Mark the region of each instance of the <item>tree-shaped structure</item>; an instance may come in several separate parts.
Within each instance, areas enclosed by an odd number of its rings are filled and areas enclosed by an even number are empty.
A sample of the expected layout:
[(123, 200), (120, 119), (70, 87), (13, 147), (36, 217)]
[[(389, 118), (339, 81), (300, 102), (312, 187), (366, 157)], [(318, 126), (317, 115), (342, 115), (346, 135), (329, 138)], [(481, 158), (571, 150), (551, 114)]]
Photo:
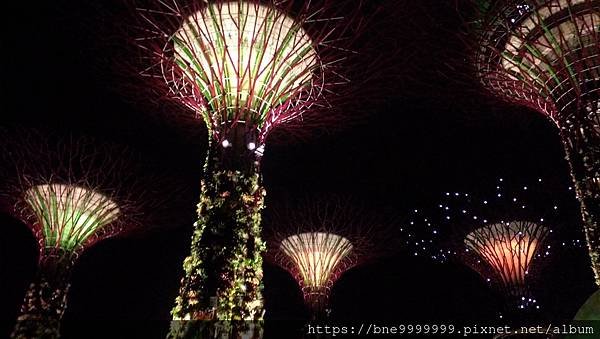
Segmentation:
[(340, 275), (357, 265), (385, 252), (388, 243), (382, 236), (391, 225), (393, 219), (381, 214), (376, 216), (352, 200), (336, 198), (322, 198), (298, 203), (280, 204), (275, 206), (269, 215), (267, 225), (268, 258), (290, 272), (301, 286), (305, 301), (314, 319), (321, 319), (327, 316), (329, 297), (331, 288)]
[(529, 107), (544, 114), (558, 127), (570, 167), (578, 198), (580, 202), (585, 231), (597, 284), (600, 285), (600, 87), (600, 0), (498, 0), (494, 1), (477, 1), (480, 15), (475, 26), (477, 41), (474, 63), (481, 81), (489, 91), (509, 101)]
[(495, 276), (498, 283), (506, 294), (520, 302), (519, 307), (524, 308), (532, 299), (526, 283), (526, 277), (531, 269), (535, 256), (544, 250), (546, 237), (549, 231), (548, 229), (535, 223), (527, 221), (509, 221), (511, 222), (488, 224), (483, 226), (466, 235), (464, 242), (468, 250), (476, 253), (476, 261), (469, 261), (474, 269), (486, 276)]
[[(409, 218), (401, 227), (405, 244), (417, 256), (425, 256), (440, 262), (455, 260), (467, 265), (480, 274), (484, 280), (502, 294), (506, 298), (507, 314), (514, 315), (524, 311), (540, 309), (540, 305), (533, 293), (536, 280), (542, 276), (541, 272), (545, 263), (549, 262), (551, 253), (558, 248), (574, 246), (578, 247), (583, 241), (578, 241), (579, 234), (564, 226), (572, 226), (573, 218), (567, 211), (576, 209), (575, 197), (569, 197), (570, 189), (556, 190), (561, 184), (539, 178), (532, 181), (499, 179), (494, 186), (489, 189), (480, 186), (475, 193), (453, 192), (445, 192), (437, 205), (413, 210)], [(556, 241), (559, 233), (566, 239), (576, 239)]]
[(3, 132), (6, 141), (3, 145), (1, 157), (3, 161), (2, 193), (4, 198), (13, 206), (8, 212), (16, 216), (30, 228), (39, 244), (39, 266), (35, 279), (28, 288), (12, 337), (17, 338), (58, 338), (60, 322), (66, 307), (70, 273), (78, 255), (98, 241), (127, 231), (138, 225), (146, 188), (139, 185), (139, 180), (133, 178), (135, 167), (128, 163), (134, 153), (105, 144), (96, 144), (89, 139), (62, 139), (56, 135), (22, 131), (18, 133)]
[(267, 137), (277, 126), (300, 126), (309, 122), (336, 121), (333, 117), (341, 113), (332, 103), (345, 97), (350, 72), (360, 83), (370, 76), (367, 65), (353, 64), (355, 52), (352, 46), (363, 29), (364, 23), (359, 11), (361, 6), (355, 2), (313, 1), (308, 2), (243, 0), (227, 1), (192, 1), (159, 1), (153, 6), (140, 5), (137, 9), (141, 30), (137, 41), (143, 52), (144, 70), (140, 73), (148, 78), (148, 87), (182, 105), (202, 118), (208, 130), (209, 148), (204, 169), (198, 215), (194, 230), (190, 256), (184, 260), (185, 275), (172, 313), (175, 320), (259, 320), (263, 317), (261, 255), (265, 248), (261, 235), (260, 221), (265, 191), (262, 186), (259, 168)]
[(317, 310), (323, 308), (327, 299), (330, 288), (338, 275), (346, 269), (344, 263), (353, 249), (352, 243), (346, 238), (337, 234), (321, 232), (310, 232), (292, 235), (281, 241), (280, 248), (292, 263), (298, 281), (302, 287), (303, 293), (307, 302), (312, 308)]

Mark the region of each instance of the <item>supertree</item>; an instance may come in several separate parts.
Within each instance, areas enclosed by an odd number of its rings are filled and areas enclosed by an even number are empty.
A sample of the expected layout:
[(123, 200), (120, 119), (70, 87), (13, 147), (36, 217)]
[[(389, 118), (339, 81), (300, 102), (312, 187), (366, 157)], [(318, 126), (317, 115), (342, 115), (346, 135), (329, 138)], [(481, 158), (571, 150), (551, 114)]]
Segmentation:
[(90, 139), (73, 137), (63, 138), (53, 134), (21, 129), (16, 132), (2, 131), (4, 141), (0, 157), (2, 161), (2, 197), (7, 206), (11, 206), (6, 212), (15, 216), (30, 228), (39, 245), (38, 270), (26, 293), (11, 338), (59, 338), (60, 322), (67, 306), (67, 295), (70, 285), (70, 274), (78, 256), (98, 241), (127, 232), (140, 224), (143, 208), (151, 202), (144, 200), (151, 189), (141, 185), (140, 177), (136, 177), (135, 166), (129, 162), (135, 154), (127, 149), (107, 144), (99, 144)]
[(329, 197), (284, 204), (278, 204), (268, 213), (266, 226), (268, 250), (267, 259), (284, 268), (292, 274), (302, 289), (305, 302), (309, 309), (313, 320), (324, 320), (329, 314), (329, 297), (332, 286), (343, 273), (358, 265), (383, 254), (392, 248), (385, 237), (391, 235), (385, 230), (390, 230), (394, 218), (367, 210), (364, 205), (353, 200), (336, 197)]
[(600, 0), (499, 0), (495, 1), (476, 1), (478, 18), (470, 26), (475, 39), (473, 63), (478, 77), (488, 91), (510, 102), (526, 106), (542, 113), (557, 126), (565, 151), (581, 210), (588, 247), (597, 285), (600, 285), (600, 82)]
[(474, 252), (477, 259), (469, 262), (473, 268), (485, 276), (495, 276), (498, 284), (505, 293), (519, 302), (519, 307), (523, 308), (530, 302), (534, 301), (526, 284), (526, 277), (532, 269), (535, 256), (544, 250), (545, 244), (549, 229), (529, 221), (509, 221), (485, 225), (467, 234), (464, 240), (466, 247), (465, 252)]
[(551, 261), (553, 251), (563, 251), (567, 248), (583, 246), (583, 242), (578, 239), (580, 235), (564, 227), (574, 222), (567, 212), (575, 205), (574, 198), (568, 199), (558, 194), (552, 194), (554, 188), (561, 185), (539, 178), (533, 181), (523, 181), (499, 179), (493, 187), (480, 187), (475, 193), (455, 192), (445, 192), (437, 205), (413, 210), (408, 220), (403, 223), (401, 230), (404, 234), (405, 246), (410, 247), (415, 256), (425, 256), (439, 262), (456, 261), (465, 264), (480, 274), (485, 281), (504, 296), (506, 301), (506, 313), (519, 321), (525, 316), (534, 317), (541, 306), (534, 294), (535, 283), (543, 276), (543, 267)]
[[(265, 248), (260, 225), (265, 193), (259, 169), (267, 137), (277, 127), (319, 126), (348, 119), (350, 110), (343, 113), (335, 103), (357, 97), (348, 88), (355, 88), (374, 75), (367, 63), (356, 63), (355, 44), (365, 25), (360, 3), (341, 1), (269, 1), (248, 0), (226, 1), (183, 1), (173, 0), (135, 6), (141, 29), (136, 41), (143, 53), (141, 74), (146, 76), (148, 88), (162, 97), (168, 97), (203, 119), (208, 131), (208, 148), (198, 207), (198, 219), (194, 226), (190, 255), (184, 261), (184, 275), (172, 314), (174, 320), (260, 320), (264, 314), (262, 296), (262, 254)], [(179, 330), (174, 329), (171, 334), (175, 337)]]

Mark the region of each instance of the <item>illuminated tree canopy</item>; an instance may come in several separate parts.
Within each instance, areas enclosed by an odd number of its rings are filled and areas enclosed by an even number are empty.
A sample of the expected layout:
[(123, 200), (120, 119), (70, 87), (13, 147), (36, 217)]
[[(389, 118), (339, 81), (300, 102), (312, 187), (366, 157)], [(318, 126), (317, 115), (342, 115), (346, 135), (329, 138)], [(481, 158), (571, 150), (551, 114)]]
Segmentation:
[(319, 232), (303, 233), (291, 236), (283, 240), (280, 245), (281, 249), (295, 265), (299, 275), (298, 279), (302, 286), (305, 294), (310, 294), (314, 293), (327, 294), (326, 290), (331, 286), (336, 278), (336, 274), (342, 267), (344, 261), (352, 250), (352, 245), (349, 240), (341, 236), (335, 234)]
[[(214, 131), (221, 130), (220, 124), (245, 123), (254, 128), (260, 128), (302, 99), (299, 93), (304, 91), (306, 96), (311, 89), (315, 69), (318, 65), (317, 55), (309, 38), (302, 28), (302, 23), (291, 18), (271, 5), (245, 1), (232, 1), (212, 3), (187, 17), (182, 26), (172, 37), (176, 67), (181, 71), (167, 68), (165, 76), (174, 88), (174, 92), (193, 96), (193, 108), (199, 110)], [(182, 77), (171, 77), (178, 72)]]
[(77, 186), (58, 184), (35, 185), (25, 192), (25, 199), (32, 210), (43, 234), (42, 241), (45, 247), (57, 247), (68, 251), (72, 251), (81, 247), (88, 238), (116, 219), (119, 214), (119, 209), (115, 203), (102, 194)]
[[(334, 2), (326, 0), (297, 3), (289, 0), (279, 1), (238, 0), (234, 1), (174, 1), (158, 1), (152, 6), (138, 6), (137, 11), (142, 19), (140, 35), (136, 39), (144, 54), (143, 75), (160, 81), (168, 95), (203, 118), (212, 139), (226, 147), (240, 143), (257, 148), (263, 146), (269, 132), (277, 125), (292, 121), (320, 120), (319, 116), (333, 114), (322, 108), (331, 108), (331, 99), (340, 95), (338, 87), (350, 84), (348, 73), (352, 69), (369, 69), (368, 65), (350, 65), (348, 61), (354, 53), (351, 46), (365, 24), (356, 13), (361, 6), (356, 3)], [(153, 86), (161, 86), (156, 81)]]
[(498, 1), (496, 6), (488, 10), (490, 19), (486, 20), (482, 29), (481, 47), (478, 59), (478, 65), (481, 79), (496, 92), (501, 93), (511, 99), (520, 101), (547, 114), (561, 127), (565, 124), (567, 119), (580, 119), (589, 120), (596, 128), (596, 133), (600, 133), (599, 83), (600, 79), (600, 14), (598, 10), (600, 2), (596, 0), (547, 0), (543, 1)]
[[(513, 221), (509, 222), (487, 225), (468, 234), (464, 241), (468, 249), (476, 252), (480, 258), (495, 272), (496, 278), (510, 295), (529, 300), (526, 279), (536, 254), (544, 247), (544, 242), (549, 232), (548, 229), (535, 223), (526, 221)], [(474, 265), (477, 271), (480, 265)], [(480, 271), (486, 276), (486, 270)], [(526, 305), (520, 305), (522, 309)]]
[(287, 270), (295, 278), (302, 290), (305, 303), (310, 309), (312, 318), (326, 317), (331, 289), (340, 276), (352, 268), (395, 248), (390, 242), (394, 220), (393, 212), (385, 212), (376, 208), (368, 209), (365, 204), (352, 199), (330, 196), (325, 198), (307, 198), (293, 201), (284, 199), (273, 204), (265, 217), (265, 230), (268, 248), (267, 259)]

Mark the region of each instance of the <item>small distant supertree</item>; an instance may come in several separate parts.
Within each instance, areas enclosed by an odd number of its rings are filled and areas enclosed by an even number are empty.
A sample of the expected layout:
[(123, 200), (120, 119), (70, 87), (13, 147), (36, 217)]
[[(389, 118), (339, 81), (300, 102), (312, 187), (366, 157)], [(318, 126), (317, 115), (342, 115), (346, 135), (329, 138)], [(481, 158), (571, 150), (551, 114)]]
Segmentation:
[(312, 319), (324, 319), (329, 311), (329, 297), (332, 286), (341, 275), (353, 267), (384, 253), (388, 242), (380, 238), (391, 225), (391, 217), (387, 222), (382, 215), (376, 216), (355, 202), (338, 198), (325, 198), (309, 201), (307, 200), (297, 204), (275, 206), (267, 223), (268, 258), (290, 272), (301, 286), (305, 302), (311, 312)]
[[(566, 247), (579, 247), (582, 243), (577, 232), (567, 232), (563, 225), (572, 225), (573, 221), (566, 212), (574, 206), (574, 198), (569, 199), (567, 193), (551, 190), (561, 185), (546, 182), (540, 178), (526, 184), (519, 184), (516, 180), (510, 183), (500, 178), (490, 190), (480, 187), (476, 193), (452, 192), (445, 192), (437, 205), (412, 211), (410, 218), (401, 227), (406, 246), (412, 249), (414, 256), (425, 256), (439, 262), (454, 260), (466, 264), (481, 275), (486, 282), (503, 294), (507, 301), (507, 312), (512, 314), (516, 312), (539, 309), (540, 305), (532, 290), (537, 279), (541, 278), (544, 265), (549, 262), (552, 249)], [(558, 241), (557, 233), (566, 238), (571, 239)]]
[(134, 178), (133, 166), (128, 162), (134, 154), (127, 150), (104, 144), (96, 144), (91, 140), (73, 137), (62, 139), (54, 135), (22, 130), (16, 133), (3, 131), (4, 143), (2, 147), (2, 196), (12, 207), (8, 212), (15, 216), (30, 228), (39, 245), (38, 269), (34, 280), (29, 286), (11, 337), (16, 339), (35, 338), (58, 338), (60, 322), (67, 305), (67, 295), (70, 285), (71, 270), (78, 256), (96, 242), (131, 230), (139, 224), (147, 188), (137, 185), (140, 181)]
[(534, 258), (544, 250), (545, 240), (550, 230), (535, 223), (527, 221), (511, 221), (484, 225), (468, 234), (464, 240), (466, 247), (465, 252), (474, 252), (476, 256), (467, 261), (474, 269), (484, 276), (495, 278), (497, 283), (506, 295), (518, 302), (518, 308), (524, 308), (529, 304), (535, 304), (527, 284), (526, 277), (532, 268)]
[[(323, 0), (302, 2), (287, 0), (185, 1), (173, 0), (135, 6), (141, 29), (136, 41), (143, 53), (141, 71), (152, 91), (181, 105), (203, 120), (208, 131), (209, 142), (198, 208), (198, 219), (195, 223), (190, 255), (183, 261), (185, 273), (172, 315), (174, 320), (261, 320), (264, 312), (262, 297), (262, 254), (265, 248), (261, 235), (260, 221), (265, 193), (259, 169), (267, 138), (273, 130), (280, 127), (291, 128), (337, 124), (350, 117), (333, 103), (353, 99), (348, 88), (355, 88), (373, 75), (367, 63), (354, 63), (356, 52), (353, 45), (361, 35), (365, 24), (360, 2)], [(180, 330), (173, 330), (171, 335), (175, 337)]]
[(582, 217), (596, 282), (600, 287), (600, 23), (600, 0), (488, 0), (475, 2), (478, 8), (477, 19), (470, 26), (475, 34), (473, 53), (477, 76), (490, 92), (508, 101), (529, 107), (545, 115), (557, 126), (570, 166), (572, 177), (580, 204)]

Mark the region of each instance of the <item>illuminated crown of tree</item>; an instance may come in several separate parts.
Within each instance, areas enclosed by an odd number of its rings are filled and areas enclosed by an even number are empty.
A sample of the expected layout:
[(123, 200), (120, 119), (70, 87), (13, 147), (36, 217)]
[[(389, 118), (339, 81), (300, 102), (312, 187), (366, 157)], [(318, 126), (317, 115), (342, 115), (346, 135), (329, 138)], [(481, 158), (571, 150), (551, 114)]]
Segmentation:
[(141, 171), (137, 154), (127, 148), (93, 139), (74, 135), (66, 136), (43, 130), (18, 128), (14, 130), (0, 130), (4, 141), (0, 146), (0, 164), (2, 171), (0, 190), (6, 198), (10, 211), (32, 231), (39, 244), (40, 260), (55, 255), (68, 257), (82, 253), (86, 248), (103, 239), (128, 232), (138, 227), (143, 219), (151, 218), (166, 194), (151, 197), (149, 187), (158, 187), (163, 179), (155, 177), (151, 178)]
[(211, 2), (186, 17), (181, 26), (172, 36), (166, 50), (172, 48), (174, 62), (168, 60), (163, 67), (164, 77), (174, 93), (187, 105), (201, 114), (210, 130), (217, 136), (224, 128), (240, 123), (258, 130), (266, 130), (279, 119), (290, 119), (300, 113), (292, 108), (312, 96), (318, 95), (312, 85), (316, 69), (321, 67), (311, 40), (302, 27), (305, 21), (291, 18), (271, 4), (262, 4), (257, 1), (239, 1)]
[(548, 233), (548, 229), (532, 222), (522, 221), (513, 221), (509, 222), (491, 224), (478, 229), (468, 234), (464, 241), (468, 249), (476, 252), (496, 274), (502, 285), (513, 295), (521, 296), (525, 287), (526, 277), (531, 267), (534, 257), (543, 245)]
[(495, 91), (545, 113), (560, 125), (579, 112), (583, 112), (585, 116), (579, 118), (589, 119), (596, 126), (600, 126), (600, 104), (599, 100), (600, 82), (600, 6), (599, 0), (539, 0), (533, 1), (511, 0), (499, 1), (493, 12), (486, 8), (493, 17), (484, 23), (481, 32), (481, 47), (477, 62), (480, 74), (485, 84)]
[(280, 245), (281, 250), (285, 253), (294, 264), (299, 274), (299, 280), (306, 292), (323, 291), (331, 286), (336, 277), (335, 271), (352, 250), (353, 246), (349, 240), (341, 236), (329, 233), (316, 232), (293, 235), (283, 240)]
[(47, 248), (58, 248), (71, 252), (75, 251), (83, 246), (86, 241), (105, 226), (116, 220), (120, 212), (118, 206), (106, 196), (88, 189), (79, 186), (59, 184), (34, 185), (24, 193), (24, 199), (33, 213), (40, 231), (40, 242)]

